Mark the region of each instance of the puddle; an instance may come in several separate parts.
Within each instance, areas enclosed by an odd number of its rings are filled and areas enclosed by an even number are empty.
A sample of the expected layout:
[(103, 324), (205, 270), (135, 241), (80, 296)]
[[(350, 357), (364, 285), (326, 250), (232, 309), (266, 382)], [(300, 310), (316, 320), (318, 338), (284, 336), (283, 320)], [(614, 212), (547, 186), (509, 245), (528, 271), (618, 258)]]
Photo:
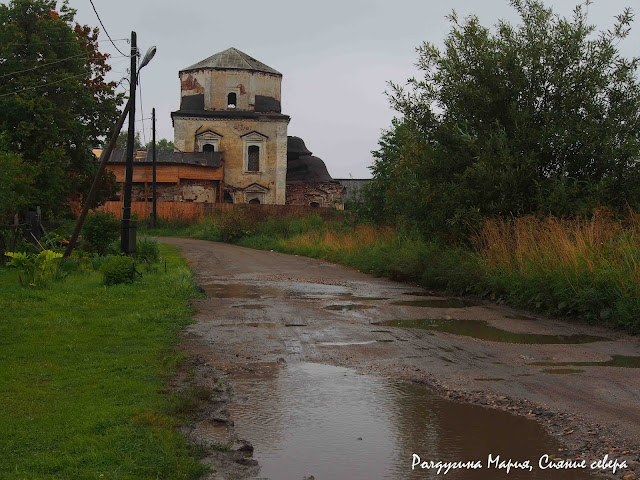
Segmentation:
[(208, 297), (221, 298), (232, 298), (253, 299), (266, 298), (264, 297), (280, 298), (284, 296), (284, 292), (275, 288), (267, 287), (259, 287), (254, 285), (244, 284), (233, 284), (214, 283), (210, 284), (204, 284), (202, 287)]
[(480, 305), (480, 303), (466, 300), (452, 298), (450, 299), (436, 299), (414, 300), (404, 300), (391, 302), (391, 305), (393, 305), (423, 307), (438, 308), (462, 308)]
[(304, 327), (308, 326), (307, 324), (295, 323), (288, 323), (284, 325), (286, 326), (284, 327)]
[(640, 357), (632, 356), (612, 355), (611, 360), (602, 362), (539, 362), (531, 363), (528, 365), (541, 366), (608, 366), (626, 368), (640, 368)]
[(254, 304), (253, 305), (249, 304), (247, 305), (235, 305), (231, 308), (236, 308), (252, 310), (261, 310), (266, 308), (264, 305)]
[(510, 315), (505, 315), (505, 318), (509, 319), (522, 320), (533, 320), (533, 321), (537, 320), (536, 318), (524, 315), (518, 314), (512, 314)]
[(392, 339), (380, 339), (376, 341), (378, 342), (387, 343), (394, 342), (394, 340)]
[(341, 295), (341, 300), (363, 301), (368, 301), (370, 300), (374, 301), (379, 300), (388, 300), (389, 298), (390, 297), (385, 297), (363, 296), (355, 296), (350, 293), (344, 293), (342, 294)]
[(425, 292), (416, 291), (412, 292), (407, 292), (403, 293), (403, 295), (414, 296), (435, 296), (433, 292)]
[(251, 323), (244, 323), (226, 324), (222, 324), (218, 327), (243, 327), (266, 328), (277, 328), (282, 326), (281, 324), (269, 323), (249, 322)]
[(324, 307), (324, 309), (336, 311), (350, 311), (355, 310), (370, 309), (375, 308), (374, 306), (355, 304), (347, 304), (345, 305), (331, 305)]
[[(275, 480), (298, 480), (312, 475), (317, 478), (365, 479), (414, 479), (437, 478), (432, 470), (411, 470), (412, 453), (419, 454), (422, 460), (447, 461), (481, 461), (484, 468), (476, 470), (450, 470), (446, 478), (488, 480), (501, 479), (532, 480), (555, 479), (578, 480), (590, 478), (582, 471), (554, 471), (537, 469), (537, 459), (544, 454), (557, 455), (559, 443), (534, 421), (474, 405), (464, 405), (434, 396), (424, 387), (358, 374), (352, 370), (318, 364), (298, 363), (280, 367), (264, 375), (243, 376), (233, 380), (235, 397), (243, 400), (229, 406), (238, 436), (253, 442), (254, 456), (261, 466), (260, 477)], [(500, 455), (501, 459), (528, 460), (535, 466), (532, 471), (512, 469), (508, 475), (503, 470), (487, 469), (488, 454)]]
[(393, 320), (381, 322), (376, 325), (432, 330), (497, 342), (521, 344), (574, 344), (589, 343), (608, 340), (608, 338), (584, 335), (554, 335), (519, 333), (510, 332), (491, 326), (486, 321), (476, 320), (444, 319), (421, 319), (419, 320)]
[(363, 345), (368, 345), (376, 343), (376, 341), (364, 341), (362, 342), (321, 342), (316, 345), (321, 346), (344, 346)]
[(574, 369), (544, 369), (540, 372), (546, 374), (573, 374), (582, 373), (586, 372), (584, 370)]

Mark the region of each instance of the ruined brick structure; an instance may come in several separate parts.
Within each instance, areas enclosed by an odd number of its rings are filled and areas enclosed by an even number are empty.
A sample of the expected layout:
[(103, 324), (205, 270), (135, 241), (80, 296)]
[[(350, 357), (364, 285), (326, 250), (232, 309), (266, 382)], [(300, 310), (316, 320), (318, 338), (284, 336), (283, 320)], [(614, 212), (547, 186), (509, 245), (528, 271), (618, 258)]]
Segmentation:
[(344, 187), (330, 176), (324, 162), (319, 158), (312, 155), (301, 138), (290, 135), (288, 139), (288, 147), (287, 158), (288, 162), (287, 177), (286, 203), (294, 205), (304, 205), (318, 207), (330, 207), (342, 209), (344, 204), (343, 197)]

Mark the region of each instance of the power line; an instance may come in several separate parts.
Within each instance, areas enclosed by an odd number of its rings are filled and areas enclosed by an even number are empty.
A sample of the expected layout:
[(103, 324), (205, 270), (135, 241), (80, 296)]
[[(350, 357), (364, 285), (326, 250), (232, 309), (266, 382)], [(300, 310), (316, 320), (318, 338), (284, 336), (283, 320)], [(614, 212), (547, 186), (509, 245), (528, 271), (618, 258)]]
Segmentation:
[[(55, 42), (38, 42), (18, 43), (10, 42), (4, 46), (20, 46), (43, 45), (51, 45), (70, 44), (74, 44), (78, 42), (78, 39), (73, 41)], [(130, 40), (127, 38), (117, 39), (113, 40), (109, 39), (111, 43), (119, 41), (125, 41), (128, 43)], [(99, 40), (94, 43), (102, 43), (108, 40)]]
[[(82, 57), (87, 55), (87, 53), (83, 53), (61, 59), (53, 62), (49, 62), (35, 66), (30, 68), (12, 72), (1, 75), (0, 74), (0, 78), (3, 78), (7, 76), (13, 75), (30, 71), (56, 64), (72, 59)], [(86, 60), (98, 60), (104, 57), (90, 57)], [(113, 58), (123, 58), (118, 56), (119, 57), (110, 57)], [(128, 55), (124, 57), (129, 57)]]
[(120, 54), (124, 56), (125, 54), (119, 49), (111, 38), (99, 15), (95, 6), (93, 2), (93, 0), (89, 0), (100, 23), (103, 29), (103, 30), (114, 47)]
[[(141, 116), (144, 120), (143, 102), (142, 95), (142, 88), (140, 76), (138, 73), (138, 78), (140, 103)], [(145, 125), (143, 121), (142, 127), (144, 143), (144, 144), (146, 148), (147, 143), (146, 138), (146, 134)]]
[(70, 79), (79, 77), (86, 76), (86, 72), (81, 74), (78, 74), (69, 76), (56, 81), (50, 82), (45, 82), (41, 84), (29, 87), (25, 87), (8, 93), (0, 94), (0, 97), (10, 96), (11, 95), (16, 94), (23, 91), (30, 90), (60, 83)]

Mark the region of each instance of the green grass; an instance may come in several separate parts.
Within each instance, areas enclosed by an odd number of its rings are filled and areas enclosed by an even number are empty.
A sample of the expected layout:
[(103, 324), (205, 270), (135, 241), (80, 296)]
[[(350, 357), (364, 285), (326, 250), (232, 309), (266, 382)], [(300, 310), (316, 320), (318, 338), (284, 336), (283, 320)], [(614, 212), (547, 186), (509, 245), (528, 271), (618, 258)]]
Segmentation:
[(198, 295), (191, 272), (174, 247), (162, 246), (162, 255), (167, 261), (167, 274), (162, 267), (155, 273), (147, 273), (132, 285), (103, 286), (101, 274), (92, 271), (75, 273), (48, 289), (20, 288), (15, 271), (0, 267), (0, 399), (0, 479), (197, 479), (205, 470), (198, 460), (198, 453), (175, 428), (181, 418), (171, 415), (173, 398), (167, 391), (168, 381), (180, 358), (174, 350), (178, 332), (190, 322), (189, 298)]

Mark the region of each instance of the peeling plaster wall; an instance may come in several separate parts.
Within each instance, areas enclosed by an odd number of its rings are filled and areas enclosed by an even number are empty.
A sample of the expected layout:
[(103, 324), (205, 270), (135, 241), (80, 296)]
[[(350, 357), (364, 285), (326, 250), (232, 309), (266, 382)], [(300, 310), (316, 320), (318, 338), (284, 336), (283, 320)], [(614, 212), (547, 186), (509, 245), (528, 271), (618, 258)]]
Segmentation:
[[(206, 203), (216, 203), (218, 194), (216, 186), (217, 181), (205, 180), (182, 180), (179, 186), (175, 183), (157, 183), (157, 198), (159, 202), (183, 202)], [(144, 183), (132, 183), (132, 201), (152, 201), (152, 185), (147, 183), (146, 192)]]
[[(227, 186), (237, 189), (244, 189), (253, 183), (257, 183), (269, 189), (265, 194), (265, 203), (274, 204), (284, 204), (285, 200), (287, 153), (287, 119), (270, 119), (266, 120), (193, 118), (175, 117), (174, 122), (175, 147), (183, 152), (194, 152), (196, 134), (208, 130), (212, 130), (222, 136), (220, 143), (220, 149), (224, 163), (224, 182)], [(260, 172), (243, 173), (244, 155), (243, 140), (241, 135), (256, 131), (268, 137), (265, 141), (265, 166), (264, 171)], [(242, 195), (233, 197), (237, 203), (241, 201)]]
[(235, 92), (237, 96), (236, 110), (255, 111), (255, 95), (273, 98), (281, 103), (281, 77), (260, 72), (253, 72), (238, 70), (198, 70), (180, 74), (182, 97), (200, 94), (204, 94), (205, 110), (209, 111), (220, 110), (228, 110), (227, 97), (228, 93)]

